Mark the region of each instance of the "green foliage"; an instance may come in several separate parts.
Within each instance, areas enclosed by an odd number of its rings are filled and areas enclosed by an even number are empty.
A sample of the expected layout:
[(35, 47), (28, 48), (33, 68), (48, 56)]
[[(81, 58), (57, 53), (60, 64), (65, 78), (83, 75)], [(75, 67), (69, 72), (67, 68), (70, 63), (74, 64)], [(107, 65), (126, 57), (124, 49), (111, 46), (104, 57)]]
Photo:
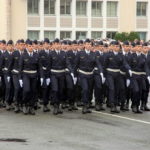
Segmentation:
[(128, 40), (129, 41), (134, 41), (136, 39), (140, 40), (138, 39), (140, 39), (138, 33), (136, 32), (131, 32), (129, 33), (125, 32), (119, 33), (120, 32), (116, 33), (115, 38), (115, 40), (122, 41), (123, 42)]

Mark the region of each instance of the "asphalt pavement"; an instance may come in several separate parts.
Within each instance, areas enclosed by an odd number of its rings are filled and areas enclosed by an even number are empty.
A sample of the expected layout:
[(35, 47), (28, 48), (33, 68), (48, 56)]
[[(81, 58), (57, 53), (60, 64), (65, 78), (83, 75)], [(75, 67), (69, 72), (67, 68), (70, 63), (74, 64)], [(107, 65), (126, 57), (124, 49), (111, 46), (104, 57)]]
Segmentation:
[(142, 114), (134, 114), (130, 111), (131, 112), (126, 112), (115, 115), (108, 112), (110, 111), (98, 112), (93, 112), (92, 114), (84, 115), (81, 112), (81, 110), (70, 112), (69, 113), (66, 109), (63, 115), (53, 116), (52, 112), (44, 113), (39, 109), (35, 116), (26, 116), (21, 113), (16, 115), (13, 111), (9, 112), (3, 109), (0, 109), (0, 150), (150, 150), (150, 112), (145, 112)]

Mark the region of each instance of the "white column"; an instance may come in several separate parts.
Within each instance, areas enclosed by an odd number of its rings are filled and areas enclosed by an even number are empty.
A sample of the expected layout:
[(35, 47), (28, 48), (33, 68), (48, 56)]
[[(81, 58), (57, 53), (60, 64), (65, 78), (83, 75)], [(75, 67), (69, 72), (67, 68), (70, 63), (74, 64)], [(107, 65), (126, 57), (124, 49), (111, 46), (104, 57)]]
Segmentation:
[(103, 36), (101, 37), (106, 38), (106, 29), (107, 31), (106, 27), (107, 15), (107, 0), (104, 0), (103, 3)]
[(92, 16), (91, 12), (92, 4), (92, 0), (88, 0), (87, 6), (87, 10), (88, 24), (88, 31), (87, 38), (91, 38), (91, 14)]
[(72, 0), (71, 12), (72, 14), (72, 38), (73, 40), (76, 39), (76, 0)]
[(60, 38), (60, 0), (56, 0), (56, 38)]
[(44, 0), (40, 0), (40, 1), (39, 7), (40, 5), (39, 9), (40, 21), (40, 40), (44, 40)]

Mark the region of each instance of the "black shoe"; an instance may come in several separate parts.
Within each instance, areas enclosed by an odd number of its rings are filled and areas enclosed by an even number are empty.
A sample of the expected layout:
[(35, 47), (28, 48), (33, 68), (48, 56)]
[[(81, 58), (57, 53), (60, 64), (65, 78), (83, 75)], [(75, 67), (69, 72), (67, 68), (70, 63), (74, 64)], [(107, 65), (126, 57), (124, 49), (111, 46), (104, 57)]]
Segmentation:
[(37, 110), (41, 108), (37, 102), (34, 106), (34, 110)]
[(82, 110), (82, 114), (91, 113), (93, 112), (86, 107), (88, 106), (83, 106)]
[(107, 105), (105, 105), (109, 108), (111, 108), (111, 104), (107, 103)]
[(87, 112), (87, 106), (83, 106), (82, 110), (82, 114), (86, 114)]
[(78, 108), (79, 107), (83, 106), (83, 103), (79, 101), (77, 103)]
[(111, 113), (120, 113), (120, 112), (117, 108), (116, 106), (111, 106)]
[(138, 108), (137, 107), (137, 112), (136, 113), (140, 114), (144, 113)]
[(103, 105), (104, 104), (100, 104), (100, 109), (101, 111), (105, 111), (105, 109)]
[(78, 110), (78, 109), (74, 104), (72, 107), (72, 110)]
[(56, 115), (58, 115), (58, 107), (55, 103), (54, 105), (53, 114)]
[(15, 106), (14, 111), (15, 113), (19, 113), (20, 111), (19, 106)]
[(143, 104), (140, 108), (140, 110), (144, 111), (144, 107)]
[(73, 109), (72, 110), (72, 105), (69, 105), (68, 110), (68, 111), (72, 111)]
[(133, 105), (132, 111), (135, 113), (142, 114), (143, 113), (138, 107), (134, 106)]
[(133, 106), (132, 107), (132, 112), (136, 113), (137, 111), (137, 107)]
[(89, 109), (87, 109), (87, 113), (91, 113), (93, 112)]
[(125, 105), (121, 105), (120, 110), (124, 112), (127, 111), (128, 111), (128, 110)]
[(129, 111), (129, 104), (126, 104), (125, 107), (126, 111)]
[(43, 112), (49, 112), (50, 110), (47, 106), (43, 106)]
[(66, 109), (67, 107), (67, 106), (64, 102), (61, 107), (62, 109)]
[(144, 111), (150, 111), (150, 109), (147, 105), (144, 107)]
[(29, 113), (29, 107), (25, 106), (24, 106), (22, 112), (23, 110), (24, 115), (30, 114)]
[(92, 103), (89, 103), (87, 108), (91, 108), (91, 109), (95, 107)]
[(34, 115), (35, 115), (35, 109), (31, 107), (29, 109), (29, 114)]
[(8, 104), (6, 104), (6, 110), (9, 111), (11, 110), (11, 106)]
[(98, 104), (95, 105), (95, 110), (98, 111), (100, 111), (100, 105)]
[(58, 114), (63, 114), (63, 112), (59, 107), (58, 110)]

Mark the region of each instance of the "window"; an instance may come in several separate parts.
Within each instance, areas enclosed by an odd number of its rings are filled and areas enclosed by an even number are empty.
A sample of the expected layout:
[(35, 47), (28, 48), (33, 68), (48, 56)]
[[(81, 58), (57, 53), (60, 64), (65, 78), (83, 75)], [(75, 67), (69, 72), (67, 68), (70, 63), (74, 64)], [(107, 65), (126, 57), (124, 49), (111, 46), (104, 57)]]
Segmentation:
[(28, 0), (28, 14), (34, 14), (32, 15), (37, 14), (39, 13), (39, 0)]
[(86, 32), (82, 32), (78, 31), (80, 32), (76, 32), (76, 39), (79, 40), (86, 39)]
[(91, 36), (93, 40), (94, 39), (98, 39), (102, 37), (102, 32), (94, 31), (93, 31)]
[(92, 16), (97, 17), (101, 17), (102, 15), (102, 2), (98, 1), (93, 1), (92, 4)]
[(60, 0), (60, 14), (63, 15), (70, 15), (71, 13), (71, 0)]
[(114, 39), (116, 32), (107, 32), (107, 38), (109, 38)]
[(137, 2), (137, 16), (146, 16), (147, 14), (147, 2)]
[(56, 32), (54, 31), (45, 31), (44, 34), (44, 38), (48, 38), (50, 40), (54, 40), (55, 38), (55, 36)]
[(31, 40), (39, 40), (39, 31), (28, 31), (28, 38)]
[(147, 33), (145, 32), (138, 32), (140, 39), (141, 40), (147, 41), (146, 40)]
[(79, 16), (86, 16), (87, 12), (87, 2), (83, 1), (77, 1), (76, 4), (76, 15)]
[(117, 14), (118, 2), (107, 2), (107, 17), (117, 17)]
[(69, 31), (61, 31), (60, 33), (60, 37), (61, 41), (63, 39), (70, 39), (71, 37), (71, 32)]
[(44, 14), (49, 15), (47, 14), (54, 15), (55, 13), (55, 0), (44, 0)]

